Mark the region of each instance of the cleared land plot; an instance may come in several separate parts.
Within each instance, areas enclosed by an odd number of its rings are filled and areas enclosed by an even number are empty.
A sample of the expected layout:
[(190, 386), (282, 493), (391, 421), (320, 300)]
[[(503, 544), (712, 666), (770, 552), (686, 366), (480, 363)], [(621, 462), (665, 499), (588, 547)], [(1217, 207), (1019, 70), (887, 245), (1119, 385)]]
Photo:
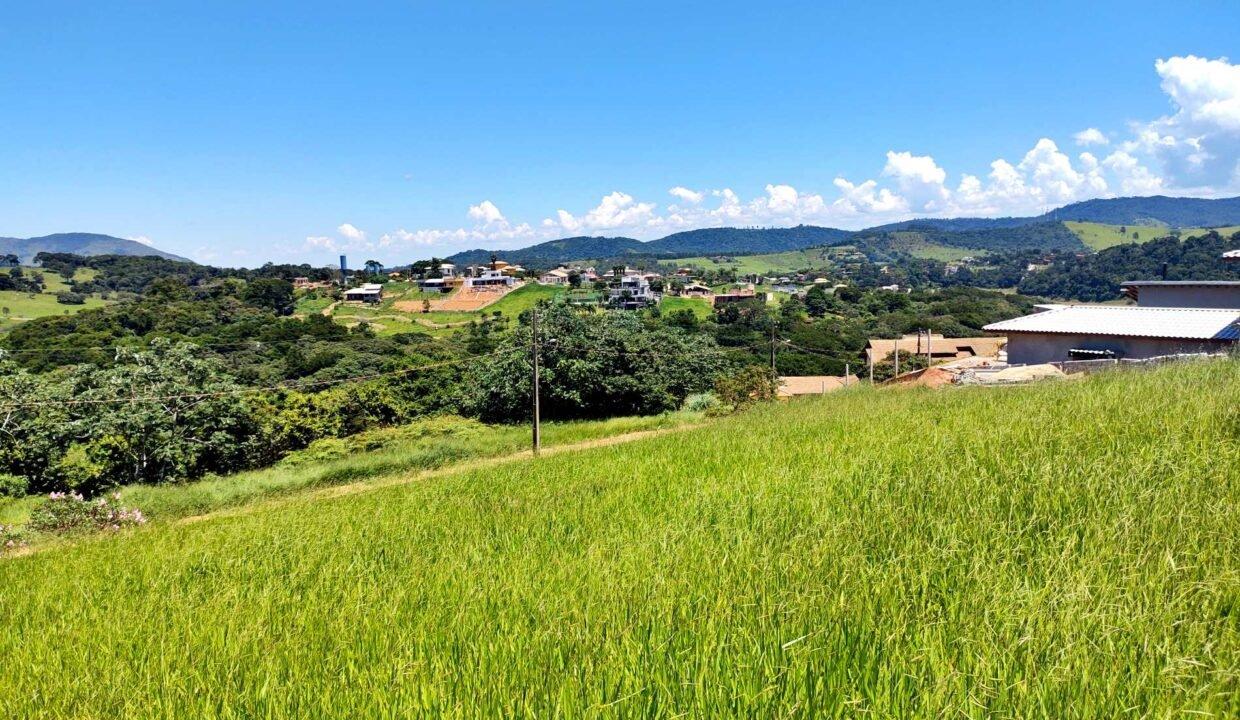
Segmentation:
[[(71, 289), (58, 274), (33, 268), (23, 268), (24, 273), (43, 272), (45, 292), (36, 294), (13, 291), (0, 291), (0, 332), (23, 322), (41, 317), (76, 313), (81, 310), (102, 307), (110, 303), (95, 296), (88, 296), (82, 305), (68, 305), (57, 302), (56, 293)], [(86, 280), (94, 277), (95, 271), (81, 268), (75, 275), (75, 280)], [(0, 273), (8, 273), (10, 268), (0, 268)]]
[(660, 302), (659, 307), (661, 312), (666, 314), (680, 310), (689, 310), (700, 319), (705, 319), (713, 315), (713, 309), (709, 300), (701, 298), (682, 297), (665, 295)]
[(1240, 708), (1240, 532), (1239, 416), (1240, 364), (1219, 362), (1005, 390), (852, 390), (751, 412), (684, 433), (469, 471), (332, 499), (299, 500), (191, 524), (154, 526), (101, 540), (1, 562), (0, 707), (6, 717), (497, 717), (777, 717), (781, 716), (988, 717), (1236, 716)]
[[(1170, 235), (1174, 230), (1164, 225), (1130, 225), (1126, 226), (1097, 223), (1064, 221), (1065, 226), (1079, 237), (1087, 246), (1096, 251), (1123, 244), (1140, 243)], [(1184, 228), (1175, 231), (1183, 238), (1199, 236), (1209, 232), (1211, 228)], [(1240, 230), (1240, 226), (1212, 228), (1224, 236), (1229, 236)]]

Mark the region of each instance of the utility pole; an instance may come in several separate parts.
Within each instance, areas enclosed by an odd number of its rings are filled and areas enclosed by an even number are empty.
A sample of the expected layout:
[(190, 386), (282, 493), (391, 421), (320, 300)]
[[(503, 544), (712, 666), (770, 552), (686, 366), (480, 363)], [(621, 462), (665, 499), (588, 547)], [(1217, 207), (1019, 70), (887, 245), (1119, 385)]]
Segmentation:
[(536, 458), (539, 454), (541, 442), (540, 435), (540, 406), (539, 383), (539, 372), (540, 356), (538, 326), (538, 312), (536, 307), (531, 310), (532, 358), (533, 375), (532, 380), (532, 400), (533, 404), (532, 427), (532, 453)]
[(874, 356), (875, 352), (872, 348), (869, 353), (868, 359), (869, 373), (869, 381), (870, 385), (874, 385)]
[(772, 321), (770, 336), (770, 364), (771, 372), (774, 377), (777, 374), (776, 367), (776, 326)]
[(894, 360), (893, 377), (899, 376), (899, 339), (896, 339), (894, 343), (894, 349), (893, 356)]
[(931, 367), (932, 361), (932, 352), (931, 329), (927, 328), (925, 332), (927, 340), (926, 356), (927, 368)]
[(846, 362), (844, 381), (844, 386), (847, 387), (850, 379), (850, 364)]

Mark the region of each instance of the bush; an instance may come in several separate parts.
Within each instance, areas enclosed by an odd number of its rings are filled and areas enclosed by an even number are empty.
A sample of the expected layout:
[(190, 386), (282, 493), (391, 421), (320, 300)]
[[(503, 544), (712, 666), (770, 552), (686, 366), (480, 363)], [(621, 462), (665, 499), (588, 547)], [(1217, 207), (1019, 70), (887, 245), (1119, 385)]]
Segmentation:
[(779, 382), (768, 367), (757, 365), (750, 365), (735, 373), (718, 378), (715, 383), (715, 393), (724, 404), (739, 409), (752, 403), (773, 400), (776, 396)]
[(12, 525), (0, 525), (0, 554), (7, 552), (25, 545), (26, 543), (23, 533)]
[(720, 402), (717, 396), (711, 392), (705, 392), (688, 395), (684, 403), (683, 409), (694, 412), (707, 412), (719, 406)]
[(15, 498), (25, 496), (28, 491), (28, 482), (26, 478), (15, 475), (0, 473), (0, 497), (11, 497)]
[(69, 291), (56, 293), (56, 300), (59, 304), (74, 305), (81, 305), (85, 303), (86, 297), (80, 293)]
[(121, 505), (119, 492), (92, 500), (86, 500), (81, 494), (52, 492), (44, 502), (32, 510), (29, 523), (31, 529), (44, 532), (63, 533), (84, 530), (113, 530), (145, 524), (147, 520), (140, 510), (126, 508)]

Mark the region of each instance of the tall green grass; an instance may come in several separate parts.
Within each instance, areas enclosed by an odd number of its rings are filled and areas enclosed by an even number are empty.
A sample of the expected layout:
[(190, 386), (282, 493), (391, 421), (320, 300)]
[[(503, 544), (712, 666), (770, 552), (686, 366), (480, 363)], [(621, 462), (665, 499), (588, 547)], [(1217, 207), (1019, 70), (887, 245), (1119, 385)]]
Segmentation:
[(0, 562), (0, 713), (7, 717), (881, 717), (1237, 717), (1240, 707), (1240, 363), (1220, 361), (1029, 387), (946, 391), (857, 389), (746, 413), (685, 433), (474, 470), (340, 498), (295, 501), (213, 521), (140, 529), (111, 539)]

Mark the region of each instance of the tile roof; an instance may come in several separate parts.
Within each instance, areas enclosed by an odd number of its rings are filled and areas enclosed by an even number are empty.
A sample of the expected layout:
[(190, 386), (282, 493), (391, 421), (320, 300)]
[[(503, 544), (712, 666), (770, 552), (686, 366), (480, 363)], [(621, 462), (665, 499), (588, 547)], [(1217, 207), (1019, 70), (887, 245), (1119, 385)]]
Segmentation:
[(994, 323), (985, 327), (985, 331), (1006, 333), (1021, 332), (1099, 335), (1204, 340), (1240, 340), (1240, 310), (1158, 307), (1092, 306), (1074, 305)]

